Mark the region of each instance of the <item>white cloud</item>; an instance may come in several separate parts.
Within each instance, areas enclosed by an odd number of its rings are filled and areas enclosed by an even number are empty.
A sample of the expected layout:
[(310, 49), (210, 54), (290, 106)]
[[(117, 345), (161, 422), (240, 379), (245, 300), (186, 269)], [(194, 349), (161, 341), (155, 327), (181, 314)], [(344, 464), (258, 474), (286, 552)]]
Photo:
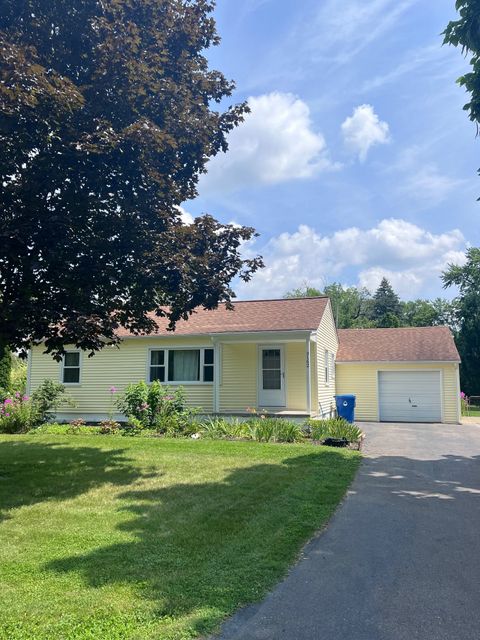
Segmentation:
[(340, 64), (345, 64), (360, 53), (364, 49), (395, 26), (403, 14), (419, 0), (325, 0), (320, 6), (315, 18), (310, 20), (309, 25), (304, 28), (304, 37), (312, 54)]
[(239, 285), (238, 292), (242, 298), (282, 296), (287, 290), (300, 286), (305, 282), (322, 289), (326, 282), (345, 281), (375, 290), (383, 276), (389, 278), (400, 295), (408, 298), (440, 291), (439, 276), (450, 262), (462, 263), (464, 259), (465, 240), (459, 229), (440, 234), (434, 234), (402, 219), (384, 219), (372, 228), (364, 230), (354, 227), (343, 229), (325, 237), (307, 225), (300, 225), (295, 233), (284, 233), (271, 239), (263, 248), (250, 243), (248, 253), (262, 253), (267, 267), (253, 277), (252, 283)]
[(387, 171), (395, 176), (395, 190), (401, 198), (408, 198), (417, 202), (420, 208), (437, 206), (442, 202), (458, 187), (465, 184), (466, 180), (452, 177), (441, 172), (438, 166), (435, 162), (430, 161), (433, 152), (428, 146), (424, 148), (414, 145), (403, 150), (396, 161), (388, 167)]
[(180, 216), (181, 220), (184, 225), (189, 225), (193, 223), (194, 221), (194, 217), (187, 211), (181, 206), (178, 206), (177, 208), (180, 214)]
[(251, 110), (242, 124), (231, 132), (228, 137), (229, 150), (225, 154), (220, 153), (207, 164), (208, 173), (201, 178), (199, 189), (201, 195), (211, 192), (231, 192), (246, 187), (274, 184), (296, 179), (303, 179), (311, 177), (322, 171), (339, 167), (330, 161), (324, 136), (313, 129), (308, 105), (293, 94), (274, 92), (248, 99)]
[[(401, 62), (384, 74), (375, 76), (364, 83), (361, 88), (361, 92), (366, 92), (380, 88), (387, 84), (395, 83), (400, 78), (408, 74), (411, 79), (412, 74), (422, 67), (428, 65), (430, 75), (432, 72), (432, 68), (436, 70), (440, 68), (444, 69), (450, 57), (450, 51), (446, 48), (439, 47), (437, 41), (434, 44), (409, 50), (405, 54)], [(448, 72), (452, 73), (451, 68)]]
[(352, 116), (346, 118), (341, 127), (342, 132), (345, 144), (351, 151), (358, 155), (362, 162), (365, 160), (369, 150), (373, 145), (380, 144), (384, 144), (390, 142), (389, 130), (389, 126), (386, 122), (381, 121), (371, 105), (364, 104), (355, 108)]

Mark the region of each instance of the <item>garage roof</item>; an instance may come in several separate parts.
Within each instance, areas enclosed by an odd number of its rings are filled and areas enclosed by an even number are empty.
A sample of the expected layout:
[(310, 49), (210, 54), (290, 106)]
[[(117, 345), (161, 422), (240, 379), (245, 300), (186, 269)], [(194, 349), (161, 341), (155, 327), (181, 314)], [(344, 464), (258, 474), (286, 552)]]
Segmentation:
[(459, 362), (460, 358), (454, 342), (452, 334), (449, 328), (445, 326), (432, 327), (355, 329), (338, 330), (339, 348), (337, 355), (337, 362), (417, 362), (439, 362), (444, 361)]
[[(178, 321), (174, 332), (167, 332), (168, 320), (164, 318), (156, 318), (152, 313), (150, 317), (155, 319), (159, 330), (157, 334), (180, 335), (197, 335), (217, 333), (254, 332), (309, 330), (313, 331), (318, 328), (328, 303), (328, 297), (243, 301), (235, 302), (233, 310), (226, 309), (225, 305), (221, 305), (215, 310), (196, 309), (187, 321), (182, 320)], [(118, 333), (119, 337), (128, 337), (133, 334), (124, 329), (120, 329)]]

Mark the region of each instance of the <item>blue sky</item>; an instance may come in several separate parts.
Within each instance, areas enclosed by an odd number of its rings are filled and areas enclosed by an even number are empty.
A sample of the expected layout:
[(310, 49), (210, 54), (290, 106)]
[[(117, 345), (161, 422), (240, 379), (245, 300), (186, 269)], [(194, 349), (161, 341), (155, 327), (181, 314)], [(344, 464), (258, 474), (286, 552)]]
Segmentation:
[(467, 95), (454, 81), (468, 66), (458, 49), (441, 46), (441, 32), (455, 15), (453, 0), (218, 0), (216, 18), (222, 44), (208, 53), (212, 64), (238, 83), (234, 101), (249, 100), (253, 111), (230, 137), (230, 151), (211, 160), (209, 174), (201, 179), (198, 198), (184, 207), (193, 216), (207, 211), (221, 220), (254, 226), (261, 236), (244, 248), (245, 253), (263, 253), (267, 267), (248, 284), (235, 287), (240, 298), (274, 297), (306, 282), (319, 287), (334, 281), (374, 289), (385, 274), (404, 298), (444, 295), (438, 275), (450, 261), (461, 262), (466, 246), (480, 244), (479, 206), (480, 180), (475, 173), (480, 164), (474, 126), (462, 110)]

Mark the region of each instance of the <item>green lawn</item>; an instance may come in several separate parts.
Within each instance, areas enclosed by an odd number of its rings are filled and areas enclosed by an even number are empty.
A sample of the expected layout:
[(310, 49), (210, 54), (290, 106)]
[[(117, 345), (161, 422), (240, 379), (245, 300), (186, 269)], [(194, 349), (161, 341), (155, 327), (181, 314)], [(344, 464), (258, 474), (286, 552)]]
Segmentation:
[(242, 604), (258, 600), (285, 572), (299, 552), (302, 544), (330, 517), (354, 476), (360, 457), (357, 452), (304, 445), (279, 445), (238, 442), (169, 440), (110, 436), (28, 436), (0, 436), (0, 640), (54, 640), (187, 639), (206, 633)]
[(462, 415), (467, 416), (473, 416), (475, 417), (480, 416), (480, 406), (475, 405), (471, 405), (468, 410), (462, 407)]

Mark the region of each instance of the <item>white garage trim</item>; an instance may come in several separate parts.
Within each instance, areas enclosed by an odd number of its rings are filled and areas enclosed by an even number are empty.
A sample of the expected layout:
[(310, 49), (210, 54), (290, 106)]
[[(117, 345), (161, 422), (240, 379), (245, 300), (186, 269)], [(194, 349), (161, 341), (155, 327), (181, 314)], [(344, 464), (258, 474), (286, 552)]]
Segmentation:
[[(443, 369), (378, 369), (377, 374), (377, 389), (378, 411), (378, 417), (379, 421), (405, 422), (444, 422), (444, 390)], [(406, 415), (397, 414), (397, 417), (393, 417), (392, 414), (385, 416), (385, 411), (382, 412), (382, 407), (381, 378), (383, 373), (385, 379), (388, 375), (400, 377), (407, 376), (412, 374), (417, 377), (429, 373), (434, 373), (438, 374), (438, 398), (440, 413), (431, 415), (431, 419), (421, 419), (426, 417), (413, 414), (409, 420), (404, 419)], [(408, 391), (409, 396), (415, 394)]]

